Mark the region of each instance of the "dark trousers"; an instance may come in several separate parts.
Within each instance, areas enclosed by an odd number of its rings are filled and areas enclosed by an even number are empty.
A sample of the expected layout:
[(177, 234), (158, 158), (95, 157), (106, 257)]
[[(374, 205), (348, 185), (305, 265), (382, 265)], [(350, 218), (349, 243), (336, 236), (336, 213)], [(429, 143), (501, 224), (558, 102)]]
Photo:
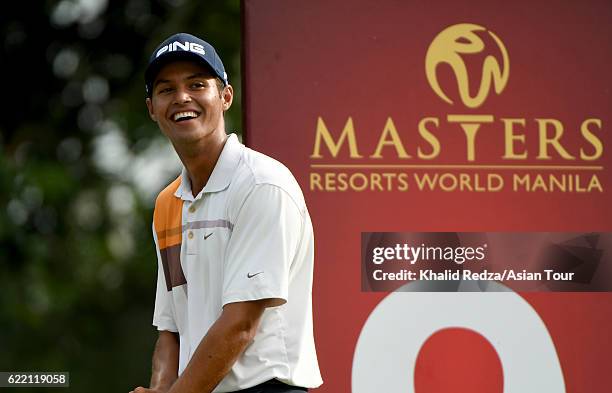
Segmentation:
[(255, 386), (239, 391), (241, 393), (300, 393), (307, 392), (308, 389), (301, 387), (297, 387), (288, 385), (281, 382), (277, 380), (271, 380)]

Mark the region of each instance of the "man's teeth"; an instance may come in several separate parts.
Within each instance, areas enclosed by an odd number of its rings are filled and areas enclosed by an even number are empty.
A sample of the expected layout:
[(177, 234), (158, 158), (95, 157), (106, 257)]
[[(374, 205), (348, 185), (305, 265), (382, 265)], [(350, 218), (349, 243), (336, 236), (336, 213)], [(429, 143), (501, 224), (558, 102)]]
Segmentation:
[(180, 112), (175, 114), (173, 118), (175, 122), (180, 120), (194, 118), (198, 116), (196, 112), (192, 111), (187, 111), (183, 112)]

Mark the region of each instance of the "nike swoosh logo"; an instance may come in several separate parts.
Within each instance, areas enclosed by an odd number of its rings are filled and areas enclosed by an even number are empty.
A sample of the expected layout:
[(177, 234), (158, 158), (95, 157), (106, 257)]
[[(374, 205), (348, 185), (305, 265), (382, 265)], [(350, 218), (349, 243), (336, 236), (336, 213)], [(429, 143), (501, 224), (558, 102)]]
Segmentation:
[(251, 273), (247, 273), (247, 277), (250, 278), (251, 278), (258, 275), (263, 273), (263, 271), (260, 272), (252, 274)]
[(204, 240), (208, 239), (208, 238), (215, 232), (211, 233), (207, 235), (204, 236)]

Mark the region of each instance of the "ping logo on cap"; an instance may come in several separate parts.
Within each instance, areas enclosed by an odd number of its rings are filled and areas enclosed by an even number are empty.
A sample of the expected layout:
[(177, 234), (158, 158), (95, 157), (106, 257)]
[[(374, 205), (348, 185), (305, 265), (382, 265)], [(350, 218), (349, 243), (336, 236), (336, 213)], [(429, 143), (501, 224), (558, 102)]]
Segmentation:
[(179, 41), (174, 41), (160, 48), (156, 53), (156, 58), (166, 52), (171, 52), (180, 50), (192, 52), (197, 53), (201, 55), (205, 55), (205, 51), (203, 46), (199, 44), (187, 41), (183, 43)]

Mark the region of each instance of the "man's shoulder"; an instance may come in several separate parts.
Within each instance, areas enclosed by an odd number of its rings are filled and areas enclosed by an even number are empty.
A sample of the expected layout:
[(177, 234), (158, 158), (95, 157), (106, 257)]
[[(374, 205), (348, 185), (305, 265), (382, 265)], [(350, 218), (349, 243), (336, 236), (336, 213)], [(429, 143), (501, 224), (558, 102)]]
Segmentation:
[(288, 184), (295, 182), (295, 178), (289, 169), (281, 162), (267, 155), (249, 148), (244, 148), (243, 165), (250, 175), (254, 184), (271, 184), (283, 187)]
[(161, 206), (167, 204), (176, 199), (175, 194), (177, 190), (181, 183), (181, 176), (179, 175), (176, 179), (166, 186), (157, 196), (155, 205), (156, 209)]
[(249, 148), (244, 147), (239, 177), (241, 183), (249, 188), (268, 185), (278, 187), (287, 193), (295, 202), (300, 208), (304, 203), (304, 198), (300, 187), (297, 181), (289, 169), (281, 162), (267, 155)]

